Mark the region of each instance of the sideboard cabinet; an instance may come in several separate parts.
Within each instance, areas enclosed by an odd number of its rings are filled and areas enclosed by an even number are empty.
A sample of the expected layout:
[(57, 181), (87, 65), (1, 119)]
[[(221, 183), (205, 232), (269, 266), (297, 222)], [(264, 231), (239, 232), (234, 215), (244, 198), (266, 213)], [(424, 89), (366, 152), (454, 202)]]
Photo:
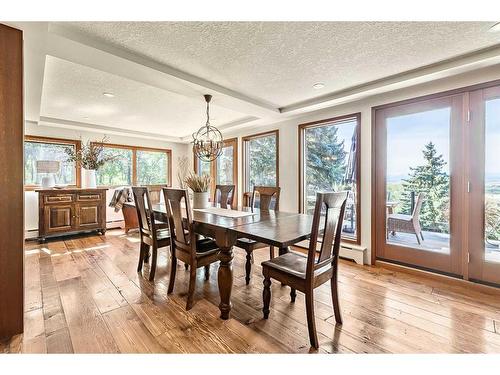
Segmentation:
[(39, 203), (39, 240), (44, 241), (48, 237), (72, 234), (88, 231), (97, 231), (104, 234), (106, 230), (106, 189), (96, 188), (98, 189), (44, 189), (36, 190), (39, 195), (38, 199)]

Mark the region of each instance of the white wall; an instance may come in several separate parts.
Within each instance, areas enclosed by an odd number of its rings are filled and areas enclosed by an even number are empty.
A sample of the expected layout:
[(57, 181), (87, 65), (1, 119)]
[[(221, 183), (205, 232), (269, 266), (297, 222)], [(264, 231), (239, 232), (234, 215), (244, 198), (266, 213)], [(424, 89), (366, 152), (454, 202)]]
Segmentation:
[[(223, 134), (225, 138), (239, 137), (239, 176), (238, 185), (242, 187), (242, 172), (243, 158), (241, 137), (270, 130), (279, 129), (280, 154), (280, 174), (279, 178), (281, 189), (280, 209), (284, 211), (298, 212), (298, 124), (360, 112), (361, 116), (361, 245), (368, 249), (366, 262), (370, 262), (371, 256), (371, 153), (372, 149), (371, 145), (372, 107), (407, 99), (500, 79), (500, 64), (465, 74), (391, 92), (370, 97), (366, 99), (329, 108), (307, 114), (298, 118), (235, 132), (227, 132)], [(239, 198), (241, 203), (241, 188)]]
[[(192, 149), (186, 144), (123, 136), (113, 135), (107, 135), (108, 142), (118, 144), (158, 148), (166, 148), (172, 150), (172, 184), (175, 188), (179, 186), (177, 178), (178, 164), (178, 158), (182, 156), (191, 156), (187, 153)], [(30, 135), (70, 139), (80, 139), (84, 144), (87, 140), (94, 141), (98, 141), (102, 139), (105, 134), (61, 128), (25, 123), (25, 135)], [(26, 237), (36, 237), (38, 225), (38, 193), (28, 190), (25, 194), (25, 229), (27, 232)], [(115, 221), (124, 219), (121, 212), (115, 213), (113, 209), (109, 207), (107, 209), (107, 222)], [(111, 198), (114, 192), (108, 189), (107, 196), (107, 203)]]

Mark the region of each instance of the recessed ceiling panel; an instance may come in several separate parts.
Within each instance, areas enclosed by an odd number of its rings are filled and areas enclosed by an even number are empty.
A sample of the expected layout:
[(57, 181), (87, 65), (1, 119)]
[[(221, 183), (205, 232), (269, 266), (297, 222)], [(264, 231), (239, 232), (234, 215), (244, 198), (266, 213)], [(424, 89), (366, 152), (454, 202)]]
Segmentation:
[[(41, 109), (41, 116), (125, 129), (157, 134), (173, 137), (181, 137), (189, 135), (203, 125), (206, 120), (206, 106), (203, 96), (195, 93), (191, 96), (184, 96), (91, 68), (50, 56), (47, 56), (44, 75)], [(217, 106), (217, 97), (215, 96), (211, 104), (212, 125), (219, 126), (244, 118), (248, 115)], [(113, 97), (102, 95), (105, 93), (111, 93)]]

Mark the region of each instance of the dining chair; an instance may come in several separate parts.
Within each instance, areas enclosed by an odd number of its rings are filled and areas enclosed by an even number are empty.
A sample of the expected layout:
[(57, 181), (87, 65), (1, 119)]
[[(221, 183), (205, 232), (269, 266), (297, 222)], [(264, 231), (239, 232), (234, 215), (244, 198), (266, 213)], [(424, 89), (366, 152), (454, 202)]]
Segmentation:
[[(268, 319), (270, 310), (271, 288), (271, 278), (291, 287), (290, 297), (292, 304), (296, 300), (296, 290), (303, 292), (305, 297), (307, 320), (310, 342), (311, 346), (317, 349), (319, 344), (315, 323), (314, 308), (314, 289), (330, 280), (334, 313), (336, 322), (342, 325), (342, 320), (338, 297), (338, 287), (337, 283), (338, 261), (343, 220), (347, 197), (347, 192), (316, 193), (316, 203), (313, 217), (311, 237), (307, 256), (294, 252), (290, 252), (262, 263), (262, 269), (264, 278), (263, 301), (263, 318)], [(320, 249), (318, 254), (317, 247), (318, 237), (321, 233), (322, 237)], [(324, 211), (325, 216), (321, 217)]]
[(235, 185), (216, 185), (214, 195), (214, 205), (220, 205), (220, 207), (225, 209), (228, 208), (232, 208), (234, 203), (235, 191)]
[[(167, 293), (172, 293), (174, 288), (177, 265), (177, 259), (189, 265), (190, 274), (186, 310), (190, 310), (193, 305), (196, 276), (197, 269), (203, 267), (205, 271), (205, 280), (209, 280), (209, 265), (218, 261), (219, 249), (214, 240), (208, 238), (198, 239), (193, 229), (192, 213), (188, 193), (186, 189), (180, 189), (164, 188), (163, 191), (170, 231), (172, 236), (171, 255), (171, 269), (168, 289)], [(182, 217), (184, 211), (186, 218)], [(184, 202), (185, 208), (181, 207)]]
[(144, 263), (149, 261), (150, 248), (152, 248), (152, 256), (149, 279), (150, 281), (154, 280), (156, 270), (158, 249), (162, 247), (171, 246), (170, 230), (164, 227), (164, 223), (155, 220), (150, 197), (149, 192), (147, 187), (132, 187), (133, 194), (136, 208), (139, 226), (140, 238), (141, 239), (139, 260), (137, 272), (141, 272)]
[[(258, 208), (262, 211), (266, 211), (273, 210), (278, 211), (279, 209), (280, 187), (259, 186), (255, 186), (252, 195), (250, 202), (250, 206), (252, 210), (256, 207), (256, 201), (258, 204)], [(252, 262), (253, 264), (253, 251), (257, 249), (268, 247), (268, 245), (246, 238), (239, 238), (237, 241), (236, 246), (246, 250), (246, 260), (245, 269), (246, 273), (245, 280), (247, 286), (250, 281)], [(270, 245), (270, 259), (274, 258), (274, 247)], [(255, 200), (258, 196), (258, 201)]]

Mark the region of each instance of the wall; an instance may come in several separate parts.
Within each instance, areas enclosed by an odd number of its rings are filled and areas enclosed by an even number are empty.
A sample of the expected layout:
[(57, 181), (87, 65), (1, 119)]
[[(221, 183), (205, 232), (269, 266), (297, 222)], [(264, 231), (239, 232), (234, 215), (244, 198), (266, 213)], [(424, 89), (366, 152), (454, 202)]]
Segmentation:
[[(179, 186), (177, 179), (178, 163), (178, 158), (182, 156), (188, 156), (188, 152), (191, 148), (186, 144), (123, 136), (113, 135), (107, 135), (108, 143), (158, 148), (166, 148), (172, 150), (172, 184), (175, 188)], [(82, 143), (89, 141), (97, 141), (102, 139), (105, 134), (70, 129), (38, 125), (26, 122), (25, 125), (25, 134), (30, 135), (70, 139), (81, 139)], [(38, 220), (38, 193), (31, 191), (25, 191), (25, 226), (26, 236), (30, 238), (37, 236)], [(113, 208), (107, 207), (107, 222), (119, 221), (123, 219), (121, 212), (115, 213)], [(107, 201), (109, 202), (113, 194), (113, 189), (107, 190)]]
[[(241, 137), (270, 130), (279, 129), (280, 152), (280, 180), (281, 192), (280, 209), (284, 211), (298, 212), (298, 124), (360, 112), (361, 116), (361, 246), (368, 248), (364, 263), (369, 263), (371, 258), (371, 166), (372, 160), (371, 155), (372, 149), (371, 145), (372, 107), (407, 99), (500, 79), (500, 64), (464, 74), (382, 94), (374, 96), (358, 101), (344, 104), (309, 113), (298, 118), (234, 132), (224, 132), (224, 138), (239, 137), (238, 151), (239, 159), (239, 176), (238, 185), (242, 186), (242, 174), (243, 158)], [(241, 188), (239, 200), (241, 201)]]

